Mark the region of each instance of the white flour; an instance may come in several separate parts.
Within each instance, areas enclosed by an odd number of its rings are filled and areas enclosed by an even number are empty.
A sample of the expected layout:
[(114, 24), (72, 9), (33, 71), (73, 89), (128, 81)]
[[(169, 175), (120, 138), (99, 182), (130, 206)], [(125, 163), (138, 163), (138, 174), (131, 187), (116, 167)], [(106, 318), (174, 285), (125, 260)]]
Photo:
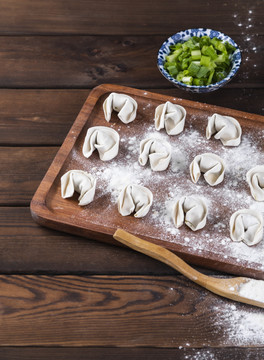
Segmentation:
[(257, 24), (256, 16), (261, 10), (260, 3), (255, 2), (248, 10), (248, 13), (239, 14), (234, 12), (233, 16), (233, 20), (234, 24), (238, 27), (239, 32), (241, 35), (238, 45), (240, 47), (242, 54), (242, 64), (244, 63), (245, 66), (241, 66), (242, 73), (240, 73), (241, 77), (239, 81), (240, 82), (244, 81), (245, 79), (249, 79), (250, 75), (249, 66), (254, 67), (254, 70), (257, 75), (261, 76), (259, 71), (261, 67), (260, 64), (252, 63), (250, 65), (250, 60), (252, 60), (252, 53), (262, 53), (261, 45), (258, 40), (259, 35), (256, 31), (256, 22)]
[(236, 303), (227, 302), (226, 300), (219, 300), (218, 306), (216, 306), (212, 309), (215, 311), (215, 333), (223, 333), (223, 343), (227, 346), (248, 346), (252, 345), (257, 346), (263, 346), (264, 342), (264, 313), (263, 309), (257, 308)]
[[(110, 162), (97, 162), (94, 166), (94, 160), (84, 158), (80, 152), (74, 151), (72, 155), (74, 163), (78, 162), (78, 167), (89, 172), (98, 179), (95, 199), (102, 196), (108, 199), (98, 218), (98, 224), (114, 226), (111, 222), (107, 223), (109, 212), (117, 211), (116, 203), (119, 194), (123, 187), (130, 183), (140, 184), (147, 187), (153, 192), (154, 198), (153, 205), (148, 215), (144, 218), (134, 220), (137, 228), (146, 223), (149, 233), (143, 233), (149, 236), (154, 236), (160, 239), (180, 244), (184, 247), (185, 251), (194, 254), (202, 254), (210, 258), (212, 254), (220, 254), (228, 262), (230, 257), (242, 266), (247, 266), (247, 263), (255, 263), (254, 267), (264, 271), (264, 241), (260, 242), (257, 246), (249, 247), (243, 243), (233, 243), (229, 236), (229, 220), (232, 213), (242, 208), (250, 208), (258, 210), (264, 214), (264, 202), (256, 202), (252, 197), (245, 180), (247, 171), (254, 166), (264, 163), (264, 155), (263, 148), (264, 134), (263, 130), (257, 130), (253, 133), (245, 132), (242, 136), (242, 141), (239, 147), (224, 147), (219, 140), (207, 140), (205, 136), (205, 130), (207, 123), (207, 116), (203, 116), (204, 124), (202, 129), (196, 126), (196, 116), (191, 116), (186, 122), (185, 130), (179, 136), (168, 136), (165, 131), (156, 132), (153, 124), (145, 123), (128, 127), (130, 135), (123, 135), (120, 123), (110, 123), (110, 127), (120, 130), (120, 148), (119, 155)], [(194, 233), (185, 226), (178, 229), (174, 226), (171, 216), (171, 208), (175, 201), (183, 195), (200, 195), (209, 207), (206, 228)], [(225, 180), (216, 187), (209, 186), (201, 176), (197, 184), (192, 183), (189, 172), (189, 165), (195, 156), (205, 152), (213, 152), (222, 157), (226, 165)], [(143, 168), (138, 162), (140, 140), (150, 137), (160, 138), (169, 142), (172, 147), (172, 158), (168, 170), (161, 172), (151, 171), (149, 164)], [(80, 216), (86, 216), (85, 208)], [(140, 125), (140, 129), (133, 127)], [(141, 132), (140, 136), (134, 135)], [(73, 168), (71, 164), (67, 168)], [(134, 228), (126, 231), (133, 231)]]
[(264, 303), (264, 281), (251, 279), (247, 282), (241, 285), (239, 289), (239, 294), (242, 296), (244, 296), (253, 300), (259, 301)]
[[(249, 267), (253, 262), (254, 268), (264, 272), (264, 240), (254, 247), (249, 247), (243, 243), (231, 242), (229, 235), (229, 220), (232, 213), (240, 208), (250, 208), (258, 210), (264, 214), (264, 202), (255, 202), (250, 193), (249, 188), (246, 182), (246, 172), (251, 168), (259, 164), (264, 164), (264, 130), (257, 128), (248, 130), (243, 128), (242, 142), (239, 147), (224, 147), (220, 141), (206, 139), (205, 130), (207, 123), (207, 115), (199, 115), (203, 125), (197, 125), (198, 116), (192, 116), (186, 119), (186, 127), (181, 135), (169, 137), (165, 131), (155, 132), (153, 119), (149, 119), (150, 123), (136, 121), (130, 125), (126, 126), (126, 136), (122, 131), (125, 125), (111, 122), (109, 126), (120, 132), (120, 151), (117, 157), (109, 162), (103, 162), (98, 159), (98, 154), (94, 154), (90, 159), (85, 159), (81, 152), (81, 144), (72, 154), (72, 160), (67, 166), (67, 170), (77, 168), (88, 171), (97, 178), (97, 188), (94, 202), (90, 204), (88, 208), (81, 209), (78, 215), (84, 219), (89, 219), (89, 208), (93, 213), (98, 211), (98, 218), (96, 224), (105, 226), (118, 227), (113, 221), (113, 217), (108, 215), (115, 213), (120, 225), (126, 220), (117, 213), (117, 198), (123, 187), (129, 183), (136, 183), (147, 187), (153, 192), (154, 198), (153, 205), (148, 215), (141, 219), (134, 219), (126, 230), (132, 232), (136, 230), (147, 236), (154, 237), (182, 246), (185, 252), (210, 258), (214, 254), (222, 256), (223, 262), (235, 262), (243, 267)], [(226, 346), (264, 346), (264, 310), (218, 298), (215, 298), (214, 304), (205, 309), (212, 331), (216, 337), (221, 336), (221, 342)], [(205, 228), (196, 232), (192, 231), (184, 225), (180, 229), (175, 228), (171, 216), (171, 209), (174, 202), (181, 196), (196, 194), (204, 199), (208, 207), (209, 214)], [(189, 165), (195, 156), (205, 152), (211, 152), (216, 153), (223, 158), (226, 164), (225, 180), (216, 187), (210, 187), (201, 176), (197, 184), (192, 183), (189, 172)], [(172, 146), (173, 152), (171, 162), (168, 169), (162, 172), (153, 172), (148, 165), (144, 167), (140, 166), (138, 162), (140, 140), (148, 137), (157, 137), (168, 141)], [(254, 280), (240, 289), (242, 295), (263, 298), (263, 291), (259, 294), (255, 287)], [(186, 354), (186, 359), (214, 359), (214, 354), (203, 350), (192, 357)], [(142, 113), (147, 110), (154, 114), (155, 109), (153, 105), (146, 103), (142, 109)], [(99, 198), (104, 198), (104, 208), (96, 206)], [(190, 345), (187, 341), (183, 348)], [(211, 345), (205, 342), (204, 346)]]
[(183, 358), (183, 359), (190, 360), (217, 360), (217, 359), (214, 354), (210, 351), (209, 350), (205, 350), (201, 349), (202, 350), (199, 350), (195, 353), (193, 353), (189, 355), (185, 355)]

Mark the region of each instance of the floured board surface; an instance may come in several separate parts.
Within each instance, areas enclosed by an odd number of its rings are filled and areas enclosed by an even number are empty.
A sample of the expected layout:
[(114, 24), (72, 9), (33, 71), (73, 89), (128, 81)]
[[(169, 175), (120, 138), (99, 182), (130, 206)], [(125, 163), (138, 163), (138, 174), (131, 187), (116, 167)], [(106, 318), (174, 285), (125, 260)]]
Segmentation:
[[(229, 220), (232, 213), (240, 208), (250, 208), (259, 210), (264, 214), (264, 202), (256, 202), (251, 196), (246, 180), (246, 172), (254, 166), (264, 164), (264, 117), (234, 110), (200, 103), (115, 85), (101, 85), (93, 90), (85, 103), (32, 200), (31, 205), (32, 216), (40, 224), (60, 230), (103, 241), (117, 244), (112, 236), (117, 228), (122, 228), (131, 233), (165, 247), (175, 252), (190, 263), (236, 274), (264, 279), (264, 241), (252, 247), (239, 243), (232, 242), (229, 236)], [(176, 199), (185, 195), (200, 195), (208, 205), (207, 225), (202, 229), (193, 233), (186, 225), (176, 230), (171, 217), (171, 208)], [(120, 133), (120, 146), (118, 156), (109, 162), (100, 161), (97, 151), (87, 160), (82, 154), (82, 146), (88, 128), (94, 126), (109, 126)], [(147, 187), (152, 191), (154, 198), (153, 205), (147, 216), (138, 220), (132, 216), (121, 217), (117, 209), (117, 198), (122, 188), (129, 183), (136, 183)], [(69, 199), (61, 199), (60, 177), (70, 169), (81, 169), (90, 173), (98, 180), (94, 201), (89, 205), (82, 207), (78, 206), (78, 193)], [(222, 183), (214, 187), (209, 186), (201, 176), (197, 184), (192, 183), (189, 172), (189, 165), (195, 156), (205, 152), (213, 152), (223, 158), (226, 165), (225, 179)], [(173, 153), (169, 168), (162, 172), (152, 172), (149, 166), (141, 167), (138, 162), (140, 140), (150, 137), (162, 138), (171, 144)], [(220, 141), (213, 139), (207, 140), (205, 134), (208, 118), (214, 113), (235, 117), (241, 124), (243, 133), (240, 147), (224, 147)], [(169, 136), (164, 130), (156, 131), (154, 125), (155, 108), (167, 100), (185, 107), (187, 113), (184, 131), (177, 136)], [(138, 103), (137, 119), (127, 125), (122, 123), (113, 111), (110, 124), (105, 121), (102, 106), (103, 102), (111, 92), (123, 93), (132, 96)]]

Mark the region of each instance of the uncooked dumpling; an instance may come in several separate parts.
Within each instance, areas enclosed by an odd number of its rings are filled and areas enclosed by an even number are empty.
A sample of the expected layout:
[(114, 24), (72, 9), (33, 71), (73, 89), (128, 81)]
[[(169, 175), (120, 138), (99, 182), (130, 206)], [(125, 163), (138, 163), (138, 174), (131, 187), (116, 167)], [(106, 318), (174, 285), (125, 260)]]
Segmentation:
[(108, 123), (111, 119), (111, 115), (113, 110), (119, 113), (117, 115), (121, 121), (126, 124), (130, 123), (131, 122), (135, 119), (137, 110), (137, 102), (131, 97), (125, 94), (111, 93), (106, 99), (103, 104), (103, 109), (105, 118)]
[(153, 201), (153, 197), (152, 192), (148, 188), (138, 185), (132, 184), (128, 184), (130, 185), (125, 186), (121, 192), (118, 198), (118, 209), (119, 213), (123, 216), (127, 216), (135, 212), (134, 217), (139, 218), (144, 217), (148, 213)]
[(242, 131), (241, 127), (239, 123), (235, 118), (228, 116), (223, 116), (218, 114), (214, 114), (208, 118), (208, 124), (206, 130), (206, 136), (209, 140), (211, 136), (215, 134), (215, 139), (220, 139), (223, 145), (228, 146), (237, 146), (240, 144)]
[(84, 171), (80, 170), (70, 170), (61, 177), (61, 195), (63, 199), (67, 198), (72, 197), (75, 191), (79, 193), (80, 195), (78, 199), (79, 201), (79, 205), (82, 206), (86, 205), (93, 201), (95, 192), (96, 184), (96, 179), (90, 174)]
[(152, 138), (141, 140), (140, 145), (140, 150), (139, 163), (144, 167), (149, 160), (152, 171), (161, 171), (166, 170), (168, 166), (171, 158), (171, 145), (167, 142), (163, 140)]
[(230, 219), (230, 236), (232, 240), (238, 242), (243, 241), (246, 245), (250, 246), (254, 245), (258, 243), (262, 240), (263, 236), (263, 219), (262, 214), (258, 211), (250, 209), (243, 209), (237, 211), (233, 213)]
[(88, 129), (84, 142), (82, 151), (84, 156), (88, 159), (96, 148), (98, 150), (99, 156), (101, 160), (106, 161), (113, 159), (118, 153), (119, 147), (119, 135), (114, 129), (107, 127), (100, 126), (96, 126)]
[(155, 111), (155, 127), (158, 131), (164, 128), (168, 134), (169, 135), (176, 135), (182, 132), (184, 128), (186, 115), (186, 111), (185, 108), (179, 105), (171, 103), (172, 102), (167, 101), (167, 102), (158, 106)]
[(256, 200), (259, 201), (264, 201), (264, 165), (258, 165), (253, 168), (247, 172), (246, 177), (248, 183), (250, 187), (252, 197)]
[(172, 215), (174, 223), (177, 228), (181, 227), (184, 223), (194, 231), (198, 230), (202, 228), (206, 225), (207, 207), (205, 203), (201, 198), (193, 196), (184, 196), (179, 199), (174, 206)]
[(196, 184), (199, 179), (202, 172), (205, 179), (209, 185), (213, 186), (217, 185), (222, 182), (224, 178), (225, 166), (223, 161), (218, 155), (211, 153), (205, 153), (196, 156), (190, 165), (190, 173), (192, 181)]

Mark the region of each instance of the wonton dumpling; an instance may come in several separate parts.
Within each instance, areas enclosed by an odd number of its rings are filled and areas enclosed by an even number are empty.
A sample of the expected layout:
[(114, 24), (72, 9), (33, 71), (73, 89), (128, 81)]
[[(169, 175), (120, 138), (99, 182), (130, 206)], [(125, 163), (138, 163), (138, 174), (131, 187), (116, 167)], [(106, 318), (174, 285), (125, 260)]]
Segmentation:
[(241, 127), (239, 123), (235, 118), (227, 116), (223, 116), (218, 114), (214, 114), (208, 118), (208, 124), (206, 130), (206, 138), (209, 139), (215, 134), (214, 139), (220, 139), (223, 145), (228, 146), (237, 146), (240, 144), (241, 140), (242, 131)]
[(192, 181), (195, 183), (199, 180), (201, 173), (204, 173), (204, 177), (206, 181), (209, 185), (213, 186), (217, 185), (222, 182), (224, 178), (225, 166), (223, 161), (218, 155), (211, 153), (202, 153), (204, 154), (197, 155), (194, 159), (190, 165), (190, 173)]
[(179, 199), (176, 203), (173, 208), (173, 212), (172, 214), (174, 223), (177, 228), (181, 227), (184, 223), (194, 231), (196, 231), (202, 228), (206, 225), (207, 210), (207, 206), (201, 198), (193, 196), (184, 196)]
[(253, 168), (247, 172), (246, 177), (248, 183), (250, 187), (252, 197), (257, 201), (264, 201), (264, 165), (258, 165)]
[(233, 213), (230, 219), (230, 236), (233, 241), (238, 242), (243, 241), (246, 245), (250, 246), (254, 245), (258, 243), (262, 240), (263, 236), (263, 219), (262, 214), (258, 211), (250, 209), (243, 209), (237, 211)]
[(111, 93), (106, 99), (103, 104), (103, 109), (105, 118), (108, 123), (111, 119), (111, 115), (113, 110), (118, 112), (117, 116), (118, 116), (121, 121), (126, 124), (130, 123), (131, 122), (135, 119), (137, 110), (137, 102), (131, 97), (125, 94)]
[(127, 216), (135, 212), (134, 217), (139, 218), (144, 217), (148, 213), (153, 201), (153, 195), (151, 191), (147, 188), (142, 186), (133, 184), (128, 184), (130, 185), (125, 186), (121, 192), (118, 198), (118, 209), (119, 213), (123, 216)]
[(167, 101), (167, 102), (158, 106), (155, 111), (155, 127), (158, 131), (161, 129), (165, 128), (168, 135), (176, 135), (182, 132), (184, 128), (186, 115), (186, 111), (185, 108), (179, 105), (171, 103), (172, 102)]
[(107, 127), (100, 126), (96, 126), (88, 129), (84, 142), (82, 151), (84, 156), (89, 159), (95, 149), (97, 149), (101, 160), (106, 161), (113, 159), (118, 153), (119, 147), (119, 135), (114, 129)]
[(166, 170), (169, 164), (171, 157), (171, 145), (167, 142), (159, 139), (151, 138), (141, 140), (140, 145), (140, 150), (139, 163), (144, 167), (149, 159), (151, 169), (154, 171), (161, 171)]
[(63, 199), (67, 198), (72, 197), (75, 191), (79, 193), (80, 195), (78, 199), (79, 201), (79, 205), (82, 206), (86, 205), (93, 201), (95, 192), (96, 184), (96, 179), (90, 174), (84, 171), (80, 170), (70, 170), (61, 177), (61, 195)]

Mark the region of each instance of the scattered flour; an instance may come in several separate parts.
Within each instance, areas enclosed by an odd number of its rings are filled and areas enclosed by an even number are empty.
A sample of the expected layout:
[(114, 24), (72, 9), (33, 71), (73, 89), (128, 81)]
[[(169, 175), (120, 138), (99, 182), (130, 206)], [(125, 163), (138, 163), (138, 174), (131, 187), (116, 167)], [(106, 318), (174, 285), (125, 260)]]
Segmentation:
[(258, 41), (259, 35), (256, 30), (256, 24), (260, 24), (257, 18), (260, 14), (261, 8), (260, 6), (261, 2), (255, 2), (252, 6), (247, 13), (242, 12), (241, 14), (233, 13), (233, 19), (234, 25), (238, 26), (239, 31), (241, 35), (240, 41), (238, 44), (242, 53), (242, 65), (244, 61), (245, 66), (241, 66), (241, 70), (239, 82), (241, 82), (250, 77), (249, 60), (251, 60), (250, 66), (253, 66), (255, 71), (257, 75), (262, 76), (259, 72), (260, 64), (252, 64), (252, 57), (253, 58), (252, 54), (254, 54), (254, 58), (256, 58), (256, 53), (261, 53), (262, 51), (260, 42)]
[(241, 285), (239, 289), (239, 294), (248, 298), (254, 300), (261, 302), (264, 304), (264, 281), (251, 279), (247, 282)]
[(214, 353), (209, 350), (204, 350), (202, 349), (195, 352), (190, 353), (192, 354), (186, 354), (183, 358), (183, 359), (190, 360), (217, 360), (217, 358)]
[[(239, 147), (224, 147), (219, 140), (212, 139), (206, 140), (205, 133), (209, 111), (205, 108), (202, 114), (187, 116), (185, 130), (177, 136), (168, 136), (164, 129), (159, 132), (155, 130), (153, 118), (143, 122), (137, 121), (132, 124), (130, 128), (119, 122), (112, 122), (110, 126), (116, 129), (120, 129), (120, 151), (116, 158), (108, 162), (101, 162), (95, 152), (90, 159), (83, 158), (81, 150), (81, 143), (72, 151), (72, 160), (67, 166), (67, 170), (77, 167), (89, 172), (98, 179), (95, 200), (89, 207), (93, 212), (93, 206), (98, 212), (97, 224), (114, 228), (119, 227), (122, 222), (128, 231), (135, 232), (135, 223), (138, 234), (178, 244), (183, 248), (186, 253), (202, 256), (206, 258), (224, 259), (226, 263), (239, 264), (243, 267), (252, 267), (264, 272), (264, 241), (260, 242), (257, 246), (249, 247), (242, 242), (238, 243), (231, 241), (229, 234), (229, 221), (232, 213), (242, 208), (249, 208), (258, 210), (264, 214), (264, 202), (257, 202), (252, 198), (246, 180), (246, 171), (259, 164), (264, 164), (264, 130), (260, 128), (243, 129), (242, 141)], [(120, 219), (117, 210), (117, 198), (123, 187), (129, 184), (133, 183), (148, 187), (152, 192), (154, 197), (153, 206), (147, 216), (134, 222), (126, 222), (125, 218)], [(207, 225), (202, 229), (194, 233), (184, 225), (178, 229), (174, 226), (171, 213), (172, 207), (176, 200), (185, 195), (196, 195), (202, 197), (208, 208)], [(196, 185), (190, 180), (189, 165), (195, 156), (205, 152), (215, 153), (222, 157), (226, 165), (225, 179), (222, 183), (214, 187), (209, 186), (201, 176)], [(169, 142), (172, 147), (172, 157), (167, 171), (155, 172), (151, 170), (149, 164), (143, 167), (138, 162), (140, 140), (150, 137), (161, 139)], [(144, 106), (154, 116), (155, 106), (145, 101)], [(99, 198), (104, 199), (104, 206), (99, 212), (95, 201)], [(84, 218), (89, 216), (86, 207), (78, 214)], [(113, 216), (109, 216), (110, 211), (117, 220), (113, 222)], [(145, 111), (140, 115), (146, 119)], [(122, 127), (126, 127), (126, 131), (122, 132)]]
[(223, 333), (223, 343), (227, 346), (263, 346), (264, 340), (264, 313), (263, 309), (256, 308), (245, 305), (237, 304), (235, 305), (223, 299), (219, 299), (218, 306), (214, 306), (213, 310), (215, 313), (215, 327), (214, 332), (218, 333)]
[[(82, 142), (72, 151), (72, 159), (65, 167), (65, 171), (77, 167), (93, 174), (98, 179), (95, 201), (86, 208), (80, 210), (78, 216), (88, 219), (90, 208), (93, 213), (98, 212), (97, 224), (115, 228), (124, 223), (128, 231), (135, 232), (135, 225), (138, 232), (151, 237), (178, 244), (188, 253), (210, 258), (214, 256), (223, 258), (226, 263), (237, 263), (250, 269), (251, 265), (264, 272), (264, 241), (260, 242), (257, 246), (249, 247), (242, 243), (231, 242), (229, 235), (229, 220), (232, 213), (241, 208), (250, 208), (258, 210), (264, 214), (264, 202), (256, 202), (251, 196), (245, 177), (248, 170), (258, 164), (264, 164), (264, 130), (257, 128), (248, 130), (243, 128), (242, 142), (239, 147), (226, 148), (216, 139), (206, 140), (205, 131), (208, 116), (198, 115), (187, 118), (185, 130), (180, 135), (169, 137), (165, 131), (156, 132), (151, 118), (148, 122), (136, 123), (126, 127), (126, 136), (122, 131), (122, 125), (111, 123), (111, 128), (120, 129), (120, 151), (117, 157), (109, 162), (101, 162), (96, 153), (89, 159), (85, 159), (81, 152)], [(209, 309), (212, 331), (222, 336), (223, 344), (227, 346), (264, 346), (264, 310), (247, 306), (243, 304), (235, 304), (225, 299), (216, 299), (217, 306), (213, 306)], [(180, 196), (192, 194), (200, 195), (206, 202), (209, 212), (207, 223), (204, 229), (194, 232), (185, 226), (176, 230), (171, 217), (171, 207)], [(116, 202), (121, 189), (130, 182), (146, 186), (153, 192), (154, 202), (149, 214), (144, 218), (128, 222), (118, 214)], [(189, 173), (189, 165), (196, 155), (204, 152), (211, 152), (216, 153), (223, 158), (226, 164), (225, 180), (216, 187), (210, 187), (201, 176), (197, 184), (192, 183)], [(138, 162), (140, 140), (151, 136), (163, 139), (171, 143), (173, 151), (170, 167), (165, 172), (153, 172), (148, 165), (143, 168)], [(241, 295), (252, 296), (263, 299), (263, 291), (259, 294), (255, 287), (254, 280), (240, 289)], [(192, 355), (186, 355), (186, 359), (218, 359), (214, 352), (202, 350)], [(104, 198), (104, 207), (98, 207), (96, 201), (100, 198)], [(155, 107), (147, 103), (149, 111), (154, 114)], [(190, 344), (186, 343), (184, 346), (185, 350)], [(109, 217), (109, 213), (117, 215)]]

